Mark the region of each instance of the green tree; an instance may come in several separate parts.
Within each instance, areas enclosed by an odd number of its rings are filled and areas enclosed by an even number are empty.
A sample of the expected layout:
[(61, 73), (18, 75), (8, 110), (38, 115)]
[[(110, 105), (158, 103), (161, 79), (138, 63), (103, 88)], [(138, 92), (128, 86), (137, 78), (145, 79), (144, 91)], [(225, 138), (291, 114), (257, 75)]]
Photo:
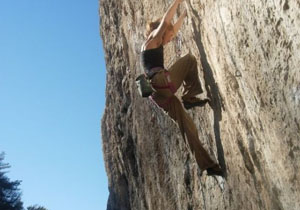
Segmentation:
[(35, 205), (33, 206), (31, 206), (27, 207), (27, 210), (48, 210), (46, 208), (41, 206)]
[(22, 181), (10, 181), (10, 180), (6, 175), (7, 171), (4, 171), (9, 168), (10, 168), (9, 164), (3, 162), (5, 154), (1, 152), (0, 157), (0, 209), (3, 210), (23, 210), (23, 203), (21, 200), (21, 193), (19, 188), (18, 188), (21, 182)]

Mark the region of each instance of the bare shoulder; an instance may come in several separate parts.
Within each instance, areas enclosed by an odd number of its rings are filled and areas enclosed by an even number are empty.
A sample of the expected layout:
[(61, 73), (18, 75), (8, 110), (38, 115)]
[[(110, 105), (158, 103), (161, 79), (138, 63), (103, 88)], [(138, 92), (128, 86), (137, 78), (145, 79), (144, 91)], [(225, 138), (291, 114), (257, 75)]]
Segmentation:
[(149, 36), (148, 38), (143, 44), (141, 48), (141, 51), (143, 51), (156, 48), (160, 46), (162, 43), (162, 39), (160, 38), (154, 37), (153, 34), (155, 32), (152, 32)]

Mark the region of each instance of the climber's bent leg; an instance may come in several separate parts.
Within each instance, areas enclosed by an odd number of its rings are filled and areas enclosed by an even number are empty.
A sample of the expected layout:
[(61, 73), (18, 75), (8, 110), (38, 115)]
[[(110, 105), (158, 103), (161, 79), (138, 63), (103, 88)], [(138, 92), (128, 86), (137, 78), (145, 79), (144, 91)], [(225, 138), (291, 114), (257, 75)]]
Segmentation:
[(198, 75), (197, 63), (196, 59), (193, 55), (189, 54), (188, 54), (181, 58), (172, 65), (169, 69), (170, 74), (172, 82), (177, 90), (181, 85), (183, 82), (184, 84), (184, 94), (183, 98), (191, 98), (203, 92), (200, 81)]

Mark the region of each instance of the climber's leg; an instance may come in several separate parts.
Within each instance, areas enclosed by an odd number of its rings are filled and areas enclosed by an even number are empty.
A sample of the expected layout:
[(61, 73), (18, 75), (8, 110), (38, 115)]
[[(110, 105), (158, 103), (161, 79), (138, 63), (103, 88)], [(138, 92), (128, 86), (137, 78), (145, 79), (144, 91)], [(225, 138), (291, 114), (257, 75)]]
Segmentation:
[(196, 59), (193, 55), (189, 54), (188, 54), (181, 58), (172, 65), (169, 69), (170, 74), (172, 83), (175, 85), (176, 91), (184, 82), (184, 94), (183, 99), (187, 99), (192, 98), (199, 94), (203, 92), (200, 81), (198, 75), (197, 63)]
[(169, 104), (168, 103), (167, 111), (170, 117), (175, 120), (178, 124), (182, 134), (185, 139), (186, 139), (189, 146), (192, 152), (195, 156), (197, 162), (202, 171), (208, 169), (206, 168), (211, 168), (217, 165), (210, 157), (206, 150), (203, 147), (198, 137), (198, 132), (194, 123), (190, 116), (186, 113), (182, 106), (182, 105), (179, 100), (176, 96), (172, 96), (172, 98)]
[[(178, 123), (181, 132), (183, 137), (188, 144), (192, 152), (195, 156), (197, 162), (201, 170), (207, 169), (209, 175), (220, 175), (217, 174), (219, 166), (211, 159), (206, 151), (203, 147), (198, 137), (198, 132), (195, 125), (193, 121), (183, 108), (179, 100), (173, 93), (170, 89), (158, 89), (152, 96), (153, 101), (166, 111), (173, 120)], [(154, 83), (161, 86), (166, 85), (168, 82), (163, 72), (161, 72), (156, 75), (152, 81)]]

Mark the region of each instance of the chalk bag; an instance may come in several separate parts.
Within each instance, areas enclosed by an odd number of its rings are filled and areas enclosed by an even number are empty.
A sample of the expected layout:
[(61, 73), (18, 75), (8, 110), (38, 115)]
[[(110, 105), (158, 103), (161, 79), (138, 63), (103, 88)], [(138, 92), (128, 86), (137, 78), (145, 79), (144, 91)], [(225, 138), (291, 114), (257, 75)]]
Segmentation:
[(142, 97), (149, 97), (154, 91), (155, 93), (155, 89), (152, 87), (151, 82), (146, 76), (145, 74), (143, 74), (139, 75), (136, 79), (136, 83), (139, 93)]

